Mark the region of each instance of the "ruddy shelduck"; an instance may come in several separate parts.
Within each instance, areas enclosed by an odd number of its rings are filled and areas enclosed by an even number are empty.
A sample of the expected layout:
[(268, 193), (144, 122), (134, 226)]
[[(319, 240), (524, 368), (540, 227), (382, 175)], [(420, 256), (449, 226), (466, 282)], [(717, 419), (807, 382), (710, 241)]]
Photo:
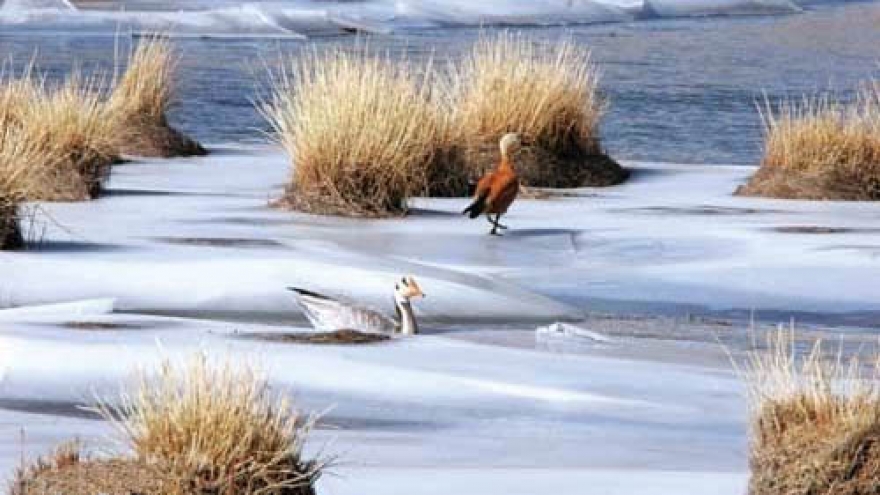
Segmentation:
[(518, 175), (514, 169), (513, 158), (522, 145), (517, 133), (508, 133), (501, 138), (500, 143), (501, 160), (494, 170), (485, 174), (478, 182), (473, 202), (461, 213), (468, 214), (471, 220), (484, 213), (492, 226), (490, 235), (498, 235), (498, 229), (508, 229), (499, 223), (502, 215), (506, 213), (518, 194), (520, 186)]

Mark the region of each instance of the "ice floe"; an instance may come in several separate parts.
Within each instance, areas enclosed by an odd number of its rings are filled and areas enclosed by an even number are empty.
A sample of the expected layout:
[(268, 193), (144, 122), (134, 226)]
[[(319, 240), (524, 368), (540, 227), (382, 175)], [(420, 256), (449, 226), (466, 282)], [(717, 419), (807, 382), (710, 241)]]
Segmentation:
[(800, 8), (788, 0), (549, 0), (539, 2), (527, 0), (494, 0), (489, 2), (421, 0), (385, 0), (329, 1), (300, 0), (251, 2), (153, 2), (131, 1), (102, 2), (100, 9), (87, 6), (80, 8), (66, 0), (5, 0), (0, 11), (0, 24), (8, 28), (116, 33), (120, 30), (138, 32), (160, 31), (172, 36), (220, 36), (299, 37), (337, 35), (354, 32), (383, 33), (405, 29), (474, 26), (542, 26), (618, 22), (647, 17), (678, 17), (720, 15), (793, 13)]

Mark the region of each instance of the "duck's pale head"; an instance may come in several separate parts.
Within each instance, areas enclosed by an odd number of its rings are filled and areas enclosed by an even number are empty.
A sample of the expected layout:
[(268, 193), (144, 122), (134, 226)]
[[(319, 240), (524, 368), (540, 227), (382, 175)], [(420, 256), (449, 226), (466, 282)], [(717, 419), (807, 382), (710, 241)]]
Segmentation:
[(510, 158), (522, 148), (522, 142), (520, 136), (516, 133), (506, 133), (500, 140), (499, 145), (502, 157)]
[(413, 276), (409, 275), (402, 278), (395, 286), (395, 295), (399, 300), (406, 301), (410, 301), (411, 299), (419, 297), (424, 298), (426, 296)]

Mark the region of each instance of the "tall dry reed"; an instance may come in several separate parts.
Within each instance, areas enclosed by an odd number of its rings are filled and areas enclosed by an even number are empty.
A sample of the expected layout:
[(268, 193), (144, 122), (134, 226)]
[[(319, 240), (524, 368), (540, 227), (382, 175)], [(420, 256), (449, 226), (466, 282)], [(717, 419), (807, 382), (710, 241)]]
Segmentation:
[(181, 481), (182, 493), (210, 493), (220, 495), (310, 495), (323, 466), (320, 462), (304, 460), (302, 449), (315, 419), (299, 415), (283, 395), (272, 393), (265, 378), (251, 367), (234, 365), (230, 363), (213, 364), (203, 355), (198, 355), (185, 364), (176, 365), (166, 361), (158, 372), (144, 374), (135, 394), (123, 396), (120, 405), (99, 407), (102, 414), (116, 425), (130, 448), (142, 462), (162, 467)]
[(27, 169), (27, 200), (74, 201), (95, 198), (109, 175), (110, 167), (117, 155), (116, 137), (107, 107), (102, 101), (103, 81), (99, 78), (83, 78), (75, 70), (63, 83), (49, 84), (29, 69), (19, 77), (6, 76), (0, 83), (0, 99), (3, 103), (3, 110), (0, 114), (0, 128), (5, 134), (5, 139), (17, 143), (9, 148), (17, 151), (7, 157), (7, 161), (20, 160), (17, 164), (11, 163), (7, 166)]
[(179, 60), (169, 39), (156, 34), (141, 38), (130, 53), (125, 70), (117, 82), (110, 97), (109, 104), (120, 139), (121, 152), (134, 155), (165, 157), (196, 155), (203, 155), (207, 152), (203, 147), (171, 126), (166, 116), (176, 98), (175, 77)]
[(263, 107), (264, 114), (272, 126), (277, 140), (287, 151), (293, 162), (292, 177), (282, 201), (283, 205), (313, 213), (376, 217), (406, 213), (408, 198), (433, 190), (440, 192), (467, 189), (462, 167), (456, 156), (454, 136), (446, 113), (438, 106), (431, 83), (430, 66), (417, 74), (409, 64), (392, 61), (388, 55), (377, 55), (367, 50), (352, 54), (337, 48), (325, 51), (312, 50), (291, 64), (290, 68), (276, 79), (273, 96)]
[(569, 187), (587, 185), (607, 185), (620, 182), (626, 178), (626, 173), (618, 164), (605, 155), (600, 144), (599, 125), (606, 105), (598, 90), (599, 74), (588, 49), (569, 40), (555, 43), (537, 42), (523, 35), (503, 33), (481, 38), (469, 53), (453, 70), (452, 98), (456, 120), (468, 147), (468, 163), (475, 176), (497, 162), (497, 141), (507, 132), (518, 132), (526, 145), (517, 167), (523, 182), (530, 186)]
[(782, 103), (775, 109), (766, 102), (761, 111), (765, 126), (764, 154), (759, 171), (739, 190), (738, 194), (805, 199), (880, 200), (880, 84), (873, 82), (860, 90), (854, 103), (842, 103), (827, 95)]

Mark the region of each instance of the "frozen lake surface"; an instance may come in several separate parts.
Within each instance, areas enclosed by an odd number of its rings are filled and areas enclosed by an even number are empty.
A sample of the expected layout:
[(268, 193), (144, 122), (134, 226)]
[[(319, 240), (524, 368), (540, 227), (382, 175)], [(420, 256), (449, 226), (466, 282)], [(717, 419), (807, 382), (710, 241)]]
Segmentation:
[[(880, 3), (707, 1), (520, 2), (232, 2), (106, 1), (6, 0), (0, 8), (0, 53), (22, 66), (34, 54), (51, 79), (65, 76), (75, 59), (88, 70), (112, 69), (115, 29), (150, 29), (176, 18), (181, 52), (180, 102), (171, 120), (214, 148), (209, 158), (138, 161), (115, 168), (107, 196), (92, 203), (39, 205), (29, 230), (32, 250), (0, 254), (0, 309), (0, 339), (0, 476), (10, 473), (23, 455), (34, 456), (74, 436), (98, 451), (108, 445), (109, 426), (79, 409), (97, 394), (113, 395), (137, 368), (201, 352), (264, 365), (275, 387), (290, 391), (304, 409), (329, 411), (309, 450), (340, 456), (341, 462), (320, 484), (320, 495), (479, 493), (492, 494), (744, 494), (747, 481), (746, 411), (741, 386), (726, 352), (738, 359), (750, 340), (750, 319), (761, 330), (794, 317), (806, 331), (844, 341), (847, 351), (875, 344), (880, 321), (880, 206), (864, 203), (778, 201), (730, 196), (759, 158), (761, 131), (754, 102), (828, 88), (848, 99), (859, 82), (876, 74)], [(288, 161), (277, 149), (257, 144), (266, 128), (251, 105), (284, 53), (295, 55), (310, 43), (355, 45), (355, 38), (339, 32), (372, 31), (371, 45), (412, 60), (457, 58), (480, 34), (474, 23), (523, 26), (531, 36), (550, 40), (566, 35), (593, 48), (611, 104), (602, 131), (609, 150), (633, 168), (633, 180), (619, 187), (556, 192), (549, 199), (519, 200), (504, 221), (512, 228), (504, 238), (489, 237), (487, 222), (462, 218), (465, 199), (416, 199), (407, 218), (379, 220), (326, 218), (270, 209), (288, 177)], [(390, 312), (392, 284), (403, 274), (414, 274), (429, 296), (415, 306), (425, 335), (364, 346), (314, 346), (258, 339), (259, 335), (304, 331), (307, 324), (284, 287), (295, 285), (354, 299)], [(535, 328), (561, 320), (575, 324), (567, 332), (535, 334)]]
[[(214, 357), (257, 362), (306, 409), (330, 410), (310, 449), (341, 456), (342, 462), (321, 484), (321, 494), (388, 493), (434, 494), (450, 488), (487, 494), (531, 493), (551, 486), (558, 493), (629, 494), (650, 487), (653, 494), (744, 493), (746, 481), (746, 417), (741, 385), (717, 339), (735, 344), (747, 336), (746, 323), (694, 316), (672, 321), (659, 314), (757, 309), (769, 322), (806, 311), (831, 323), (869, 325), (878, 310), (880, 231), (875, 226), (877, 205), (740, 199), (729, 194), (752, 170), (745, 167), (632, 163), (634, 178), (622, 187), (561, 191), (547, 199), (518, 201), (506, 219), (512, 230), (502, 238), (487, 236), (488, 224), (459, 216), (466, 199), (417, 199), (410, 217), (382, 220), (325, 218), (274, 210), (266, 204), (279, 193), (289, 171), (285, 157), (274, 148), (224, 148), (205, 158), (136, 162), (115, 168), (107, 197), (89, 203), (41, 205), (30, 233), (37, 243), (31, 251), (0, 253), (0, 298), (7, 307), (92, 299), (92, 303), (0, 313), (0, 467), (8, 474), (24, 450), (30, 456), (75, 435), (95, 448), (107, 447), (108, 426), (77, 409), (96, 394), (113, 395), (137, 368), (205, 349)], [(306, 324), (284, 287), (295, 285), (346, 296), (390, 311), (392, 283), (405, 273), (414, 274), (429, 297), (416, 304), (425, 335), (365, 346), (314, 346), (253, 339), (248, 335), (301, 331)], [(585, 337), (536, 342), (535, 327), (560, 320), (579, 320)], [(624, 314), (602, 316), (612, 307)]]
[(372, 220), (320, 217), (268, 209), (267, 202), (279, 195), (289, 172), (286, 156), (272, 149), (220, 149), (210, 158), (135, 163), (115, 168), (107, 198), (89, 203), (43, 205), (31, 235), (39, 242), (32, 251), (0, 255), (5, 275), (0, 284), (0, 298), (13, 305), (114, 296), (121, 311), (244, 314), (266, 321), (296, 314), (283, 287), (302, 284), (319, 291), (333, 289), (375, 305), (390, 305), (390, 295), (383, 291), (401, 274), (413, 272), (431, 286), (434, 295), (420, 306), (427, 317), (446, 322), (543, 320), (549, 318), (578, 318), (587, 311), (616, 306), (640, 311), (661, 305), (719, 311), (780, 313), (783, 321), (791, 314), (812, 313), (841, 318), (880, 311), (880, 287), (872, 283), (880, 273), (876, 203), (786, 201), (733, 197), (731, 192), (754, 171), (750, 167), (634, 163), (632, 180), (616, 188), (567, 190), (542, 200), (520, 200), (508, 219), (514, 228), (503, 238), (486, 236), (486, 221), (466, 221), (459, 215), (466, 199), (415, 199), (411, 216), (400, 219)]

